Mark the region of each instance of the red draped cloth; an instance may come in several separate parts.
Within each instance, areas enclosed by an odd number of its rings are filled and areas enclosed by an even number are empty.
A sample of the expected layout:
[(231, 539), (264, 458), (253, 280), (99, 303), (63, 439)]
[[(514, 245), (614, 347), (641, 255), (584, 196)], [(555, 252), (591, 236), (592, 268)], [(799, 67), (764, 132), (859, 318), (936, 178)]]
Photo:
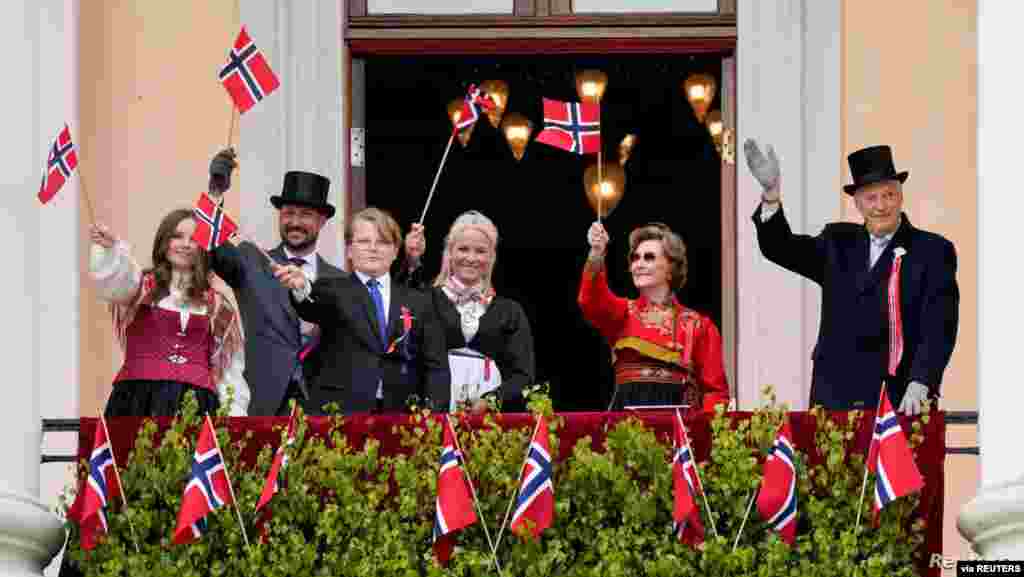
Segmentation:
[[(942, 554), (944, 474), (946, 428), (943, 413), (935, 410), (927, 424), (921, 424), (925, 442), (916, 450), (916, 461), (925, 481), (917, 514), (927, 522), (925, 564), (933, 553)], [(559, 430), (559, 461), (568, 458), (578, 440), (590, 435), (595, 452), (602, 450), (606, 430), (630, 416), (637, 416), (667, 446), (671, 446), (673, 413), (666, 411), (648, 411), (641, 413), (616, 412), (612, 413), (588, 412), (558, 414), (564, 419), (564, 427)], [(383, 454), (395, 454), (404, 451), (400, 444), (401, 435), (391, 429), (412, 426), (407, 415), (376, 415), (345, 416), (343, 428), (351, 447), (362, 447), (368, 438), (379, 440)], [(254, 436), (241, 457), (248, 463), (254, 463), (259, 450), (266, 445), (276, 448), (280, 441), (280, 428), (287, 425), (287, 417), (233, 417), (225, 420), (232, 439), (240, 439), (251, 430)], [(118, 463), (126, 463), (144, 419), (131, 416), (108, 419), (110, 439)], [(793, 412), (789, 414), (796, 447), (807, 456), (809, 467), (821, 463), (823, 458), (815, 449), (814, 440), (817, 424), (812, 414), (805, 412)], [(711, 447), (710, 416), (700, 411), (691, 411), (684, 418), (690, 437), (697, 462), (708, 461)], [(849, 451), (866, 455), (870, 443), (874, 418), (873, 412), (866, 412)], [(88, 459), (98, 418), (82, 418), (78, 452), (79, 459)], [(498, 417), (498, 424), (506, 429), (517, 428), (532, 430), (535, 420), (530, 414), (503, 414)], [(326, 437), (329, 426), (329, 417), (306, 417), (310, 435)], [(838, 425), (845, 425), (848, 416), (842, 412), (832, 412), (831, 417)], [(904, 431), (910, 431), (911, 419), (899, 417)], [(748, 419), (751, 413), (737, 412), (730, 415), (735, 419)], [(170, 422), (170, 418), (156, 418), (162, 431)], [(469, 420), (469, 427), (482, 426), (482, 419), (474, 418)], [(941, 568), (930, 568), (926, 574), (938, 576)], [(865, 500), (872, 501), (874, 492), (869, 486)]]

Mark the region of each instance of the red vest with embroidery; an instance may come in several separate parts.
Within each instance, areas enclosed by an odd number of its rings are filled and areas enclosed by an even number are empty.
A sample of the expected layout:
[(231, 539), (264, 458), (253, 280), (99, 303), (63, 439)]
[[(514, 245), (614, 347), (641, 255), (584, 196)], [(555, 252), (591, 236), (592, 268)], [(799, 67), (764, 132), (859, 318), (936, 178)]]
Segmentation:
[(140, 305), (135, 317), (126, 330), (124, 363), (114, 381), (138, 380), (175, 381), (216, 392), (211, 373), (211, 351), (213, 344), (209, 316), (201, 314), (190, 313), (185, 330), (181, 330), (180, 313), (150, 305)]

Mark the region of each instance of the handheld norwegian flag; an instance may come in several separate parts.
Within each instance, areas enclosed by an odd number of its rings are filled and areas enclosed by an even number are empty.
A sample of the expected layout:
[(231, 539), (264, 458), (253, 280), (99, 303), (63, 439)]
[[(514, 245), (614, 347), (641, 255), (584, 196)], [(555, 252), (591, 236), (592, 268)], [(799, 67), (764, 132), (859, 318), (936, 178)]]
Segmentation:
[(214, 202), (208, 194), (203, 192), (192, 210), (196, 221), (196, 227), (191, 238), (200, 246), (208, 251), (219, 246), (229, 239), (238, 229), (237, 225), (218, 203)]
[(94, 548), (100, 535), (109, 533), (104, 509), (110, 500), (122, 494), (115, 465), (112, 448), (106, 434), (106, 428), (101, 418), (97, 423), (94, 438), (94, 446), (90, 455), (88, 476), (84, 479), (78, 496), (68, 513), (68, 518), (76, 522), (80, 528), (80, 542), (82, 550), (90, 550)]
[[(548, 430), (545, 418), (540, 415), (524, 466), (518, 495), (510, 527), (516, 533), (526, 532), (537, 538), (543, 530), (551, 526), (554, 514), (554, 498), (551, 455), (548, 437)], [(532, 523), (527, 529), (527, 519)]]
[(49, 202), (60, 190), (76, 168), (78, 163), (77, 155), (71, 137), (69, 128), (66, 123), (52, 145), (48, 157), (47, 164), (37, 196), (42, 204)]
[(229, 60), (219, 72), (219, 78), (234, 102), (240, 113), (244, 113), (250, 109), (258, 102), (275, 90), (280, 84), (278, 79), (261, 53), (247, 33), (246, 27), (242, 26), (241, 30), (229, 55)]
[(288, 425), (287, 434), (287, 438), (284, 444), (277, 449), (262, 492), (259, 500), (254, 511), (258, 512), (266, 506), (271, 500), (282, 488), (282, 484), (280, 480), (280, 474), (287, 467), (288, 461), (288, 457), (287, 450), (294, 444), (295, 440), (297, 418), (298, 404), (294, 403)]
[(921, 490), (925, 484), (917, 467), (903, 431), (893, 410), (886, 391), (883, 386), (867, 463), (868, 469), (877, 475), (875, 489), (875, 500), (874, 507), (876, 514), (893, 500)]
[(186, 544), (199, 540), (207, 526), (206, 517), (212, 511), (225, 505), (231, 504), (234, 500), (223, 458), (215, 439), (215, 433), (211, 421), (207, 416), (202, 426), (196, 446), (190, 474), (185, 489), (173, 538), (174, 544)]
[(476, 85), (471, 84), (467, 89), (467, 93), (464, 99), (461, 113), (459, 119), (454, 128), (456, 132), (460, 131), (475, 123), (479, 119), (480, 113), (480, 109), (489, 110), (493, 109), (495, 104), (492, 98)]
[(600, 125), (600, 103), (565, 102), (543, 98), (544, 127), (535, 140), (579, 155), (597, 153), (601, 146)]
[(762, 483), (757, 496), (757, 507), (761, 518), (765, 520), (779, 533), (782, 540), (792, 546), (795, 541), (797, 509), (795, 452), (788, 417), (779, 429), (776, 439), (764, 464)]
[(473, 502), (463, 466), (462, 454), (457, 447), (454, 433), (450, 421), (446, 416), (443, 427), (443, 441), (437, 485), (436, 511), (433, 533), (433, 546), (435, 555), (440, 563), (446, 565), (450, 558), (454, 545), (454, 533), (477, 522), (477, 517), (473, 507)]
[(697, 494), (700, 484), (696, 474), (694, 461), (687, 434), (680, 413), (676, 411), (674, 422), (674, 454), (672, 466), (674, 493), (673, 530), (680, 542), (695, 545), (704, 541), (705, 530), (702, 523), (697, 502)]

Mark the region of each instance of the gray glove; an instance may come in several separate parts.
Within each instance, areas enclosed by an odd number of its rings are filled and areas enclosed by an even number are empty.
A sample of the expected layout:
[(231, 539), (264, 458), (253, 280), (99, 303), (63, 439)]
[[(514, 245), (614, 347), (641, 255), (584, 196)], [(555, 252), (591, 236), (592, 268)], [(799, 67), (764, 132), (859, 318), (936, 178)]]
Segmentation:
[(767, 154), (763, 154), (754, 139), (747, 139), (744, 143), (744, 150), (749, 170), (762, 187), (762, 200), (769, 203), (779, 202), (779, 191), (778, 186), (780, 175), (780, 169), (779, 162), (771, 145), (767, 146)]
[(926, 386), (913, 380), (909, 384), (899, 407), (899, 411), (909, 416), (914, 416), (922, 413), (924, 402), (928, 399), (929, 391)]
[(233, 148), (227, 148), (217, 153), (211, 161), (209, 169), (210, 176), (209, 183), (209, 194), (215, 198), (220, 198), (225, 191), (231, 188), (231, 175), (234, 168), (237, 167), (236, 156)]

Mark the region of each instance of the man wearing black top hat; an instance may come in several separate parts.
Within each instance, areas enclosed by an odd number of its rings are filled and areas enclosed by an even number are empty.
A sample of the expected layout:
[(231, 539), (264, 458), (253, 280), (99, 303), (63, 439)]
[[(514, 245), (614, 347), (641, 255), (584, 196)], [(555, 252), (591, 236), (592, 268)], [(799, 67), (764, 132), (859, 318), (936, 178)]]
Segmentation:
[(954, 245), (942, 236), (913, 227), (904, 211), (902, 187), (909, 173), (895, 170), (889, 146), (871, 146), (848, 155), (853, 184), (845, 185), (865, 223), (829, 223), (817, 237), (792, 233), (780, 201), (780, 165), (770, 145), (764, 155), (753, 140), (746, 141), (744, 148), (750, 171), (763, 187), (761, 203), (753, 216), (761, 252), (769, 260), (822, 286), (822, 304), (818, 339), (813, 352), (811, 404), (831, 409), (875, 409), (883, 381), (892, 402), (906, 415), (920, 414), (925, 399), (939, 397), (942, 376), (953, 351), (958, 328), (959, 293), (956, 278), (957, 260)]
[[(246, 341), (246, 361), (245, 376), (251, 389), (250, 416), (266, 416), (288, 414), (288, 399), (308, 397), (306, 382), (312, 379), (310, 372), (316, 365), (318, 328), (300, 320), (286, 291), (274, 277), (270, 263), (260, 250), (247, 240), (236, 244), (226, 243), (211, 251), (211, 266), (234, 290), (240, 306)], [(311, 172), (292, 171), (285, 173), (281, 195), (270, 196), (270, 202), (277, 209), (281, 243), (267, 253), (279, 263), (299, 266), (313, 279), (345, 276), (344, 272), (328, 263), (316, 253), (319, 232), (336, 211), (327, 201), (330, 181), (322, 176)], [(210, 194), (218, 199), (230, 186), (231, 172), (236, 165), (234, 150), (228, 149), (216, 154), (210, 165)]]

